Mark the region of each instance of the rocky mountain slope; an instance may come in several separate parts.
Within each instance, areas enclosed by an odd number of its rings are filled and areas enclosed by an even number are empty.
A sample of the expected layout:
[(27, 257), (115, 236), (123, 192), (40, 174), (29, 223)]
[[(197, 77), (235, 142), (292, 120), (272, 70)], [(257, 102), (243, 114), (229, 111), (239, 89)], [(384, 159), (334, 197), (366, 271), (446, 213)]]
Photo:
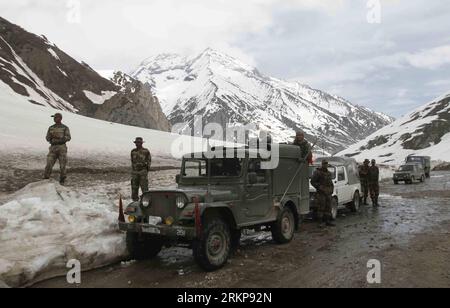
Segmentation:
[(85, 63), (79, 63), (56, 46), (48, 41), (46, 37), (32, 34), (0, 17), (0, 80), (14, 90), (17, 94), (28, 98), (29, 102), (35, 104), (72, 112), (109, 121), (155, 129), (170, 130), (170, 125), (165, 116), (161, 111), (158, 101), (152, 94), (148, 86), (130, 78), (128, 80), (129, 85), (122, 87), (102, 77)]
[(362, 141), (352, 146), (340, 154), (354, 157), (360, 160), (367, 158), (378, 158), (379, 162), (387, 163), (398, 164), (404, 161), (405, 157), (411, 154), (431, 156), (434, 161), (440, 160), (450, 162), (450, 92), (438, 98), (380, 130), (371, 135)]
[(152, 86), (161, 103), (164, 112), (172, 124), (185, 122), (192, 127), (195, 115), (203, 115), (203, 123), (214, 122), (224, 125), (246, 124), (253, 123), (261, 130), (270, 131), (276, 141), (291, 141), (295, 130), (302, 129), (312, 142), (319, 136), (323, 137), (315, 150), (322, 148), (329, 153), (334, 153), (362, 139), (392, 122), (393, 118), (360, 106), (356, 106), (343, 99), (295, 82), (289, 82), (263, 75), (255, 68), (231, 57), (211, 49), (207, 49), (196, 57), (185, 57), (175, 54), (163, 54), (146, 59), (130, 75), (135, 78)]

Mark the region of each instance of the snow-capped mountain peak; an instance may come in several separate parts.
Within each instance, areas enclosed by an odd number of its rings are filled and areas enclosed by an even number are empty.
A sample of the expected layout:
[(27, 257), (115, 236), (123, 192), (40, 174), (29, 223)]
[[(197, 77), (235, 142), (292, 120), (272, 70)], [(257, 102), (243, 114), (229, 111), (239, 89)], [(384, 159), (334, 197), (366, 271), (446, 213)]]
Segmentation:
[(148, 58), (129, 75), (143, 82), (148, 82), (159, 99), (164, 112), (172, 123), (188, 123), (192, 126), (194, 116), (202, 115), (205, 123), (216, 122), (224, 127), (228, 124), (255, 124), (262, 130), (270, 131), (275, 140), (283, 142), (290, 141), (295, 130), (303, 130), (312, 140), (316, 136), (326, 135), (324, 142), (319, 146), (330, 154), (360, 140), (382, 127), (392, 122), (392, 118), (352, 104), (345, 100), (296, 82), (287, 81), (261, 74), (256, 68), (235, 58), (209, 48), (194, 57), (188, 57), (172, 54), (163, 54)]

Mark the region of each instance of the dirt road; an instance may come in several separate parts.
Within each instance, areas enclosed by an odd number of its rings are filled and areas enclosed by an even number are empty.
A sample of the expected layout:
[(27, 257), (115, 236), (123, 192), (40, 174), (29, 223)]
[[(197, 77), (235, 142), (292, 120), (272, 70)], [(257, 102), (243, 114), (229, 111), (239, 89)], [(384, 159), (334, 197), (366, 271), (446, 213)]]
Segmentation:
[[(182, 248), (166, 248), (157, 259), (151, 261), (123, 263), (83, 273), (81, 287), (450, 287), (450, 172), (435, 172), (430, 180), (424, 184), (404, 185), (395, 185), (389, 182), (382, 184), (381, 207), (374, 210), (371, 206), (363, 208), (360, 214), (353, 214), (345, 211), (340, 214), (335, 228), (319, 229), (313, 221), (305, 220), (292, 243), (280, 246), (273, 243), (269, 233), (249, 234), (244, 236), (239, 250), (232, 258), (224, 269), (211, 273), (202, 272), (195, 264), (190, 250)], [(368, 285), (366, 278), (368, 272), (367, 263), (370, 259), (380, 260), (382, 267), (381, 276), (382, 282), (378, 285)], [(63, 277), (38, 283), (33, 287), (70, 287)]]

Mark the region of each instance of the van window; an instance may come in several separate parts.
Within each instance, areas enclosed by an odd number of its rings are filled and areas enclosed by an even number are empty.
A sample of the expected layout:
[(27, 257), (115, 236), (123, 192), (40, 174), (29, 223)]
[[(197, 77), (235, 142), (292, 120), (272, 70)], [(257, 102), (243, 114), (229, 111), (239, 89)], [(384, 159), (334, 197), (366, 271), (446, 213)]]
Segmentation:
[(344, 181), (346, 180), (344, 167), (339, 167), (338, 170), (338, 181)]

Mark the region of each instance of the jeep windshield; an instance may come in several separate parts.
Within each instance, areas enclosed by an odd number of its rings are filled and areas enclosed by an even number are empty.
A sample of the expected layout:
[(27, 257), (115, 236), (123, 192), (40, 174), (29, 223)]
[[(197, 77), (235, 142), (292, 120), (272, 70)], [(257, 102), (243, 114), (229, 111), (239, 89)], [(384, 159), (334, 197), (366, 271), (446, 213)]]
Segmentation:
[[(241, 176), (242, 171), (243, 167), (243, 159), (233, 158), (215, 158), (210, 160), (206, 159), (185, 159), (183, 166), (183, 171), (182, 173), (183, 177), (196, 178), (209, 178), (208, 172), (211, 171), (210, 177), (237, 177)], [(208, 168), (208, 161), (211, 164)]]
[(414, 167), (411, 165), (403, 165), (405, 166), (401, 166), (398, 171), (403, 172), (409, 172), (414, 171)]

